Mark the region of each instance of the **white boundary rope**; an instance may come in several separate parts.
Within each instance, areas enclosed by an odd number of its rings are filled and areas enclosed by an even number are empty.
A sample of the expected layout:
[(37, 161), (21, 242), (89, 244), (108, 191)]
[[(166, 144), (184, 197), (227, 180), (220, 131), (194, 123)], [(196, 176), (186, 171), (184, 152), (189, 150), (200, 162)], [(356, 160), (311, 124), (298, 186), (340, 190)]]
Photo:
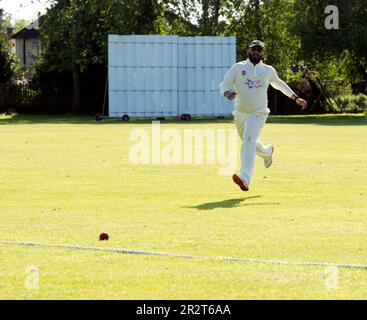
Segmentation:
[(32, 242), (22, 242), (4, 241), (0, 241), (0, 245), (27, 246), (43, 247), (56, 248), (69, 249), (89, 251), (110, 252), (127, 254), (138, 255), (146, 255), (157, 256), (174, 257), (179, 258), (200, 260), (223, 261), (241, 262), (252, 263), (257, 263), (279, 265), (307, 266), (322, 267), (331, 267), (355, 269), (367, 269), (367, 265), (361, 264), (345, 264), (337, 263), (315, 262), (297, 262), (281, 261), (261, 259), (228, 257), (214, 256), (198, 256), (183, 254), (168, 253), (153, 251), (136, 250), (121, 248), (112, 248), (94, 247), (59, 244), (48, 244)]

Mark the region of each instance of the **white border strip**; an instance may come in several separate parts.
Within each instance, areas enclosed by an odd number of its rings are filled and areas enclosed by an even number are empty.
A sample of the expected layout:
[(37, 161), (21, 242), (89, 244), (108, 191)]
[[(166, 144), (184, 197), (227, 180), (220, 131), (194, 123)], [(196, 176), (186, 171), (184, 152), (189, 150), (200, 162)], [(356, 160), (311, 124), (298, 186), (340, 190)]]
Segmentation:
[(228, 257), (214, 256), (198, 256), (183, 254), (168, 253), (152, 251), (136, 250), (121, 248), (113, 248), (93, 247), (59, 244), (48, 244), (32, 242), (22, 242), (4, 241), (0, 241), (0, 245), (27, 246), (43, 247), (56, 248), (69, 249), (91, 251), (109, 252), (138, 255), (144, 255), (161, 256), (181, 258), (190, 259), (201, 260), (224, 261), (254, 263), (258, 263), (278, 265), (308, 266), (321, 267), (331, 267), (355, 269), (367, 269), (367, 265), (361, 264), (345, 264), (337, 263), (315, 262), (297, 262), (281, 261), (261, 259)]

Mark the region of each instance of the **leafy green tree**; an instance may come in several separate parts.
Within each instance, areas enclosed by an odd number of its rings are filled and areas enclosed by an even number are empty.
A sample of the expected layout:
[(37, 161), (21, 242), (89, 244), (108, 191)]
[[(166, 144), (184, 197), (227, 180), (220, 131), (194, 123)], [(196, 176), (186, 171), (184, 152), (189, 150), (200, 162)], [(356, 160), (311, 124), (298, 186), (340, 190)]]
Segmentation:
[(12, 27), (12, 23), (9, 15), (1, 8), (0, 9), (0, 26), (1, 30), (5, 32), (7, 28), (11, 28)]
[(295, 0), (295, 10), (296, 14), (290, 27), (300, 39), (300, 55), (310, 69), (317, 71), (323, 78), (333, 76), (328, 71), (333, 69), (333, 74), (338, 73), (351, 80), (359, 80), (366, 77), (367, 61), (367, 45), (365, 40), (367, 32), (367, 9), (365, 0), (336, 0), (332, 2), (339, 10), (339, 29), (332, 29), (330, 30), (325, 27), (325, 20), (327, 16), (324, 9), (330, 4), (328, 0), (311, 0), (307, 1), (299, 0)]
[(299, 41), (298, 38), (288, 27), (289, 22), (293, 15), (293, 0), (279, 0), (247, 1), (234, 0), (236, 1), (228, 1), (224, 11), (227, 23), (223, 35), (229, 35), (236, 36), (237, 44), (237, 52), (238, 60), (242, 60), (247, 58), (247, 51), (248, 45), (252, 40), (257, 39), (262, 40), (266, 45), (266, 62), (276, 67), (280, 75), (284, 76), (291, 65), (298, 62)]
[[(178, 19), (184, 23), (188, 28), (185, 35), (215, 36), (223, 33), (226, 25), (225, 20), (225, 14), (229, 1), (227, 0), (163, 0), (169, 11), (174, 13)], [(177, 34), (176, 30), (172, 29), (173, 32)]]
[(107, 44), (108, 34), (154, 34), (162, 32), (164, 25), (162, 19), (164, 9), (157, 0), (57, 0), (40, 22), (43, 52), (43, 60), (39, 68), (51, 72), (71, 72), (73, 81), (73, 92), (72, 111), (76, 113), (80, 112), (80, 74), (87, 71), (93, 65), (107, 65)]
[(13, 32), (14, 33), (16, 33), (26, 27), (31, 23), (31, 21), (23, 19), (18, 19), (12, 24)]
[(4, 83), (9, 82), (12, 78), (14, 74), (12, 69), (13, 59), (13, 58), (10, 52), (10, 48), (6, 32), (5, 33), (6, 25), (6, 18), (2, 9), (0, 9), (0, 83)]
[[(261, 15), (260, 26), (262, 38), (267, 47), (266, 54), (266, 62), (276, 67), (278, 72), (281, 77), (285, 76), (291, 65), (298, 63), (299, 57), (299, 40), (297, 36), (289, 30), (288, 25), (294, 14), (293, 7), (293, 0), (264, 0), (261, 5), (259, 14)], [(255, 19), (258, 19), (255, 13)], [(256, 27), (257, 30), (260, 27)]]
[[(347, 36), (346, 44), (349, 52), (351, 56), (349, 66), (349, 75), (356, 75), (364, 79), (367, 79), (367, 43), (366, 39), (367, 33), (367, 4), (365, 0), (351, 0), (352, 8), (349, 12), (350, 16), (349, 15), (350, 21)], [(356, 80), (360, 80), (355, 77), (353, 78)]]

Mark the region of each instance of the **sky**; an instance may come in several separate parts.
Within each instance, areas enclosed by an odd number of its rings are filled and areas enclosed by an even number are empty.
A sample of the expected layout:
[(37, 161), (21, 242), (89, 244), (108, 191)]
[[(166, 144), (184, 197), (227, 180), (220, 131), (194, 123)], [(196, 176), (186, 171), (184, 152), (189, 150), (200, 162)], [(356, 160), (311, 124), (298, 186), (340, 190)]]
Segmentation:
[(0, 6), (6, 13), (11, 15), (11, 20), (14, 21), (19, 19), (23, 19), (31, 21), (37, 19), (38, 12), (41, 12), (41, 14), (45, 14), (49, 0), (0, 0)]

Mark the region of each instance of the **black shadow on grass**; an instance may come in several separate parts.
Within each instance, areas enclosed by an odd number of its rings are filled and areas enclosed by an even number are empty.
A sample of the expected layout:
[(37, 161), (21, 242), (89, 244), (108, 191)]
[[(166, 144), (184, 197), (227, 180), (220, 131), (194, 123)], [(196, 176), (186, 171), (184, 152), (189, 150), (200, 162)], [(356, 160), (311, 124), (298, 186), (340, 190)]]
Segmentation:
[(232, 208), (242, 206), (251, 206), (274, 205), (278, 205), (281, 203), (243, 203), (247, 200), (261, 198), (261, 196), (257, 195), (259, 196), (254, 196), (242, 198), (224, 200), (222, 201), (205, 203), (195, 206), (185, 206), (184, 208), (194, 209), (201, 210), (211, 210), (219, 208)]
[[(154, 118), (131, 118), (131, 122), (125, 123), (118, 119), (105, 119), (100, 122), (95, 121), (94, 116), (90, 115), (77, 116), (71, 115), (14, 115), (9, 118), (0, 118), (0, 125), (34, 124), (75, 124), (98, 125), (117, 125), (132, 126), (138, 124), (149, 124), (153, 121), (158, 121)], [(310, 124), (324, 126), (348, 126), (367, 125), (367, 116), (361, 115), (336, 115), (330, 114), (328, 115), (306, 115), (284, 116), (270, 116), (267, 122), (277, 124)], [(178, 118), (172, 117), (160, 122), (169, 124), (171, 123), (185, 125), (192, 124), (229, 123), (233, 123), (233, 117), (226, 117), (225, 119), (211, 118), (195, 118), (191, 121), (182, 121)]]
[[(75, 124), (98, 125), (112, 125), (110, 124), (125, 126), (129, 126), (139, 124), (150, 124), (154, 121), (158, 121), (155, 117), (147, 118), (131, 118), (130, 122), (124, 123), (119, 118), (104, 119), (103, 121), (97, 122), (93, 116), (84, 115), (80, 116), (68, 115), (14, 115), (9, 118), (0, 118), (0, 125), (35, 124)], [(229, 123), (233, 122), (233, 117), (227, 117), (223, 119), (215, 118), (195, 118), (191, 121), (183, 121), (176, 117), (167, 117), (166, 120), (159, 121), (163, 124), (166, 123), (183, 124), (181, 125), (208, 123)]]
[(367, 116), (362, 114), (355, 115), (349, 114), (336, 115), (332, 114), (326, 115), (308, 115), (286, 116), (272, 116), (268, 118), (267, 123), (278, 124), (308, 124), (324, 126), (356, 126), (367, 125)]

